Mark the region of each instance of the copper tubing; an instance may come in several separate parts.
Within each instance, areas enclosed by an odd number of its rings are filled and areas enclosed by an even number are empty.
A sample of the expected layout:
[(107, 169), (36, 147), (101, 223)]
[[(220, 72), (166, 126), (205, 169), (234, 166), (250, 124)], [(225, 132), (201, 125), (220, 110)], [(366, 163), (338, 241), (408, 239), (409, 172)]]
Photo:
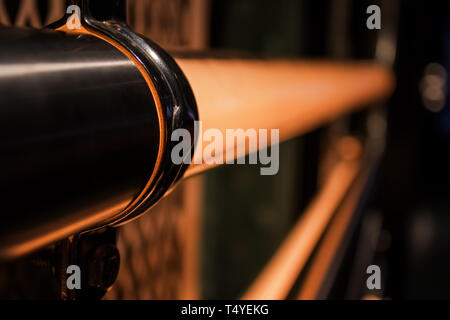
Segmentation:
[(300, 300), (308, 300), (321, 299), (320, 294), (320, 290), (327, 280), (326, 278), (328, 274), (333, 267), (333, 263), (338, 254), (345, 237), (351, 226), (351, 223), (355, 213), (355, 209), (363, 191), (365, 183), (367, 182), (367, 174), (362, 174), (355, 184), (355, 188), (354, 192), (350, 192), (348, 198), (336, 214), (319, 247), (312, 261), (304, 282), (299, 290), (297, 298)]
[[(280, 129), (280, 142), (306, 132), (342, 115), (366, 106), (373, 102), (386, 98), (392, 93), (394, 86), (394, 78), (390, 70), (368, 62), (352, 63), (338, 63), (326, 62), (288, 61), (216, 59), (177, 59), (177, 62), (187, 77), (193, 89), (197, 102), (203, 129), (215, 128), (220, 130), (225, 137), (225, 129)], [(186, 174), (187, 176), (206, 170), (209, 165), (191, 165)], [(203, 152), (197, 149), (196, 153)], [(251, 152), (256, 150), (246, 150)]]
[(335, 166), (331, 171), (326, 181), (318, 194), (300, 218), (275, 254), (250, 287), (243, 297), (244, 300), (278, 300), (285, 299), (293, 286), (295, 282), (317, 245), (327, 226), (334, 215), (343, 198), (350, 188), (358, 174), (360, 170), (360, 161), (357, 159), (349, 159), (344, 156)]

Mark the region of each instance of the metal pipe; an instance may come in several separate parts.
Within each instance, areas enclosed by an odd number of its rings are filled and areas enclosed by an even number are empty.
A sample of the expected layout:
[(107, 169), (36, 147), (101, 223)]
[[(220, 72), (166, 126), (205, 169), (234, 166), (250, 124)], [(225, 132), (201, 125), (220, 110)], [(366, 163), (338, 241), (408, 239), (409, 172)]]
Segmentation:
[[(355, 108), (387, 96), (392, 91), (393, 81), (390, 71), (367, 64), (338, 64), (285, 61), (250, 61), (173, 58), (154, 43), (133, 33), (125, 24), (124, 0), (106, 1), (100, 7), (98, 1), (69, 0), (68, 4), (80, 5), (82, 27), (78, 30), (68, 30), (65, 26), (68, 16), (51, 26), (55, 30), (30, 30), (0, 27), (0, 181), (2, 212), (0, 230), (0, 259), (19, 256), (68, 236), (106, 225), (119, 225), (137, 217), (147, 211), (165, 195), (184, 174), (188, 166), (184, 164), (175, 165), (169, 156), (176, 142), (171, 141), (171, 133), (179, 128), (188, 130), (195, 139), (194, 123), (199, 117), (193, 92), (183, 72), (187, 74), (195, 93), (204, 127), (222, 130), (242, 128), (280, 129), (281, 141), (302, 133)], [(185, 177), (210, 167), (201, 165), (192, 167)]]
[[(209, 129), (219, 130), (226, 137), (226, 129), (279, 129), (280, 141), (284, 141), (309, 131), (343, 115), (367, 106), (371, 103), (387, 98), (392, 92), (394, 85), (394, 78), (390, 70), (369, 62), (347, 62), (336, 63), (323, 61), (275, 60), (211, 59), (196, 59), (178, 58), (176, 60), (189, 80), (196, 98), (203, 132)], [(185, 176), (193, 175), (211, 168), (214, 164), (192, 164)], [(194, 159), (203, 158), (200, 143), (195, 151)], [(246, 152), (250, 153), (258, 150), (252, 150), (246, 145)], [(227, 152), (225, 143), (222, 154)], [(203, 149), (208, 145), (203, 143)]]
[(28, 30), (0, 27), (0, 167), (0, 189), (2, 208), (0, 231), (0, 258), (16, 257), (73, 234), (135, 218), (153, 206), (183, 174), (188, 165), (175, 165), (170, 158), (172, 131), (181, 128), (193, 133), (194, 122), (198, 117), (194, 98), (185, 77), (172, 58), (156, 45), (133, 34), (120, 19), (125, 16), (117, 13), (124, 1), (112, 1), (111, 13), (105, 10), (103, 16), (91, 5), (92, 1), (73, 1), (85, 9), (81, 15), (82, 28), (77, 32), (63, 32), (67, 16), (51, 27), (61, 31), (43, 30)]
[(269, 262), (252, 284), (243, 297), (244, 300), (277, 300), (286, 299), (295, 282), (302, 271), (321, 238), (328, 225), (345, 196), (357, 177), (361, 169), (361, 147), (358, 142), (351, 140), (346, 140), (346, 144), (340, 160), (333, 168), (321, 189), (291, 231)]

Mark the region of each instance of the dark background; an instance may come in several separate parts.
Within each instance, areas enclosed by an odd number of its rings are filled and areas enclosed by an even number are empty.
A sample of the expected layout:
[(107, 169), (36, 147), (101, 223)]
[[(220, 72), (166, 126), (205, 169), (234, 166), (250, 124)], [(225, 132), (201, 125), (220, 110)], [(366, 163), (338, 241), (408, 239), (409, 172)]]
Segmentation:
[[(434, 62), (450, 69), (450, 4), (442, 1), (313, 1), (229, 0), (225, 1), (213, 1), (211, 19), (211, 46), (216, 49), (238, 50), (272, 56), (292, 56), (317, 59), (375, 59), (375, 44), (380, 32), (368, 30), (365, 24), (367, 17), (365, 10), (369, 4), (379, 4), (383, 11), (390, 2), (399, 4), (397, 13), (383, 20), (383, 28), (397, 28), (397, 51), (393, 67), (398, 80), (396, 92), (386, 106), (388, 124), (387, 143), (385, 152), (372, 193), (370, 208), (379, 210), (383, 217), (383, 232), (390, 239), (388, 247), (377, 259), (385, 264), (385, 298), (450, 298), (450, 231), (450, 169), (450, 108), (449, 103), (438, 113), (425, 109), (419, 88), (427, 64)], [(323, 128), (281, 146), (281, 173), (276, 177), (258, 177), (252, 168), (222, 168), (208, 174), (205, 222), (205, 238), (211, 239), (204, 247), (205, 256), (204, 293), (205, 298), (229, 298), (239, 296), (252, 281), (279, 245), (291, 226), (315, 191), (318, 151), (324, 130)], [(291, 186), (279, 191), (279, 185)], [(261, 212), (267, 212), (265, 219), (261, 218)]]

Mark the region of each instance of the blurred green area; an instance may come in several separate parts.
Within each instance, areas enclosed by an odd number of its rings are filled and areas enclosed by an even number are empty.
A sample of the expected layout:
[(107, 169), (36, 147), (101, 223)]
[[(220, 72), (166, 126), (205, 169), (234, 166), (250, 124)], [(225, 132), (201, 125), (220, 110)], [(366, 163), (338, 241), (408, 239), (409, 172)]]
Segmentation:
[[(208, 299), (237, 298), (242, 295), (268, 261), (289, 231), (298, 214), (297, 210), (300, 193), (298, 182), (301, 172), (302, 137), (280, 144), (280, 170), (276, 176), (260, 176), (260, 165), (233, 165), (223, 166), (206, 174), (206, 184), (204, 200), (203, 236), (202, 297)], [(271, 0), (229, 0), (225, 1), (213, 1), (211, 20), (212, 26), (211, 43), (213, 48), (239, 50), (256, 54), (284, 56), (298, 56), (304, 52), (306, 42), (302, 33), (304, 18), (304, 1), (288, 0), (275, 1)]]
[(281, 145), (280, 152), (280, 170), (276, 176), (261, 176), (258, 165), (242, 165), (224, 166), (207, 174), (206, 178), (203, 235), (203, 297), (208, 298), (238, 298), (257, 275), (270, 258), (286, 235), (293, 223), (296, 215), (294, 211), (296, 194), (293, 187), (296, 183), (298, 163), (300, 159), (300, 152), (297, 141), (289, 141)]
[(281, 0), (277, 1), (269, 0), (229, 0), (225, 1), (213, 1), (211, 22), (212, 26), (212, 30), (211, 43), (213, 47), (219, 48), (243, 50), (248, 52), (268, 54), (295, 55), (301, 53), (304, 43), (301, 39), (304, 37), (302, 25), (305, 24), (307, 17), (302, 17), (303, 9), (306, 5), (304, 0)]

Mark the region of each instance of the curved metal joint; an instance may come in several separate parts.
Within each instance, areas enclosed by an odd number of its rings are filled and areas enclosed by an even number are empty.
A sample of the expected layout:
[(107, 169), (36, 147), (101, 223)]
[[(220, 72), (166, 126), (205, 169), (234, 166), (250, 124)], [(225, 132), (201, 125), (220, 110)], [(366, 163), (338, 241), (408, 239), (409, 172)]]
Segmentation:
[(148, 76), (148, 81), (156, 100), (160, 100), (155, 104), (160, 106), (160, 132), (162, 148), (159, 155), (160, 161), (157, 165), (147, 185), (140, 194), (118, 218), (113, 219), (111, 223), (117, 223), (121, 224), (139, 216), (149, 209), (171, 189), (175, 182), (182, 177), (188, 166), (186, 163), (174, 164), (171, 159), (171, 152), (176, 143), (171, 140), (172, 132), (178, 129), (186, 129), (193, 138), (191, 142), (191, 158), (193, 155), (193, 151), (196, 139), (194, 129), (194, 121), (199, 119), (196, 103), (193, 92), (186, 77), (179, 66), (171, 56), (155, 43), (133, 32), (126, 23), (126, 0), (82, 0), (72, 1), (68, 2), (79, 5), (81, 10), (81, 22), (84, 29), (110, 43), (130, 55), (135, 64), (145, 73), (144, 77)]
[[(0, 231), (0, 259), (20, 256), (71, 235), (111, 225), (120, 225), (143, 214), (160, 200), (185, 173), (190, 161), (175, 164), (171, 156), (172, 148), (180, 142), (171, 140), (173, 131), (180, 129), (189, 131), (191, 140), (189, 156), (193, 157), (193, 149), (196, 141), (194, 123), (198, 118), (197, 106), (190, 84), (174, 59), (155, 43), (134, 33), (126, 24), (126, 0), (69, 0), (66, 4), (79, 6), (79, 23), (69, 24), (70, 12), (47, 28), (55, 30), (22, 30), (14, 28), (0, 29), (0, 44), (0, 64), (5, 65), (0, 75), (0, 93), (4, 98), (0, 110), (2, 125), (0, 144), (2, 148), (2, 166), (12, 168), (0, 174), (0, 189), (5, 198), (4, 209), (11, 217)], [(26, 204), (21, 201), (24, 190), (30, 190)]]

